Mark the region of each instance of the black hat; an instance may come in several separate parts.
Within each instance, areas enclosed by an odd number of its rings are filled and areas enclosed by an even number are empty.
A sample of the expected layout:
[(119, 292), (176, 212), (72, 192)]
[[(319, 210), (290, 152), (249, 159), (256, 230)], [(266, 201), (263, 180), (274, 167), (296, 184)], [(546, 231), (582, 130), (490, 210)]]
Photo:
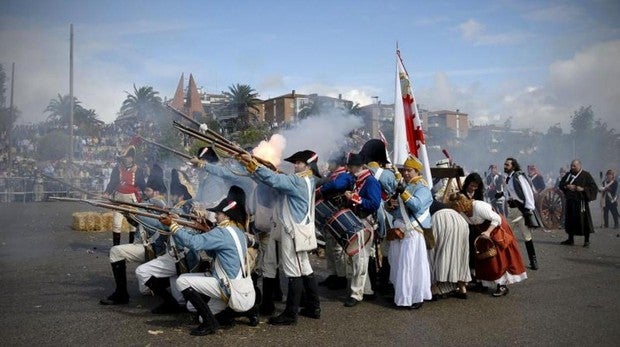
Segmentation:
[(328, 162), (331, 163), (338, 165), (346, 165), (347, 160), (347, 156), (346, 153), (339, 151), (340, 152), (335, 152), (328, 158)]
[(197, 154), (198, 159), (204, 160), (210, 163), (214, 163), (219, 161), (219, 157), (215, 151), (212, 147), (200, 147), (198, 150), (196, 156)]
[(135, 158), (136, 150), (134, 146), (133, 145), (129, 145), (131, 146), (128, 146), (121, 156), (122, 157), (130, 157)]
[(225, 214), (232, 220), (244, 226), (248, 215), (247, 214), (245, 208), (245, 192), (238, 186), (234, 185), (230, 187), (228, 192), (227, 197), (222, 200), (218, 205), (207, 210), (214, 212), (220, 212)]
[(161, 193), (166, 193), (167, 189), (164, 183), (163, 174), (163, 169), (157, 164), (153, 164), (152, 169), (151, 167), (151, 172), (147, 180), (146, 187), (152, 189)]
[(314, 175), (320, 178), (321, 176), (319, 172), (317, 164), (318, 160), (318, 154), (310, 150), (306, 150), (302, 151), (298, 151), (289, 157), (284, 159), (284, 160), (293, 164), (297, 162), (303, 162), (309, 165)]
[(364, 165), (364, 158), (362, 155), (354, 153), (349, 153), (347, 160), (347, 165), (360, 166)]
[(318, 154), (310, 150), (305, 150), (303, 151), (299, 151), (295, 153), (289, 157), (284, 159), (286, 161), (294, 164), (295, 163), (299, 161), (304, 162), (310, 165), (313, 161), (315, 164), (318, 160)]
[(383, 165), (388, 162), (385, 143), (379, 139), (371, 139), (366, 142), (363, 146), (359, 153), (364, 159), (365, 163), (373, 162), (373, 161)]
[(192, 199), (194, 194), (194, 190), (186, 174), (173, 168), (171, 176), (170, 189), (171, 195), (178, 195), (183, 196), (183, 199), (186, 200)]

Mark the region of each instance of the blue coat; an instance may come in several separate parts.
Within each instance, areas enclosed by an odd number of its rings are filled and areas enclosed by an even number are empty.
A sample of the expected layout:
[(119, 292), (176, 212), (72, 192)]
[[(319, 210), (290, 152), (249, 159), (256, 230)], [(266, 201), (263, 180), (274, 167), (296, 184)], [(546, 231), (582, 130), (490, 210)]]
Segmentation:
[[(190, 228), (180, 228), (173, 236), (175, 242), (188, 248), (194, 252), (205, 251), (215, 260), (217, 259), (229, 278), (235, 278), (239, 273), (243, 259), (239, 259), (238, 251), (234, 240), (228, 231), (221, 225), (219, 225), (208, 232), (200, 234), (194, 234)], [(235, 232), (240, 242), (242, 256), (246, 255), (246, 241), (245, 236), (242, 230), (236, 226), (231, 225), (233, 232)], [(211, 271), (214, 277), (219, 278), (216, 271)]]
[[(433, 200), (431, 192), (427, 185), (423, 183), (414, 184), (409, 182), (406, 186), (406, 190), (411, 196), (404, 204), (411, 222), (415, 222), (414, 215), (416, 216), (424, 228), (430, 228), (431, 224), (431, 217), (429, 212), (428, 216), (420, 221), (420, 216), (428, 210)], [(402, 219), (402, 216), (400, 212), (400, 208), (397, 208), (392, 212), (395, 219)]]
[[(312, 198), (308, 193), (308, 189), (304, 178), (297, 174), (289, 174), (277, 173), (263, 166), (259, 166), (253, 174), (259, 181), (273, 188), (281, 194), (288, 196), (288, 206), (293, 219), (293, 222), (297, 224), (302, 222), (308, 212)], [(314, 194), (315, 186), (314, 176), (310, 176), (310, 194)]]

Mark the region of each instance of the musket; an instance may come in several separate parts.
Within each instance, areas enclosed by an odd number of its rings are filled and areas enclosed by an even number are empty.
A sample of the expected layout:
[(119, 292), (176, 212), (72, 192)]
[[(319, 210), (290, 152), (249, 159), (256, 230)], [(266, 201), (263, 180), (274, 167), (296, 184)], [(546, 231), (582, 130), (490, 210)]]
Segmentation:
[(184, 153), (172, 148), (156, 142), (143, 137), (139, 135), (135, 135), (139, 138), (145, 142), (173, 153), (184, 158), (185, 159), (192, 159), (192, 156), (188, 154)]
[(167, 109), (168, 108), (178, 115), (179, 115), (185, 119), (198, 126), (199, 128), (201, 125), (201, 123), (195, 120), (191, 117), (183, 112), (175, 108), (168, 104), (166, 104)]
[(70, 188), (78, 191), (87, 195), (92, 196), (98, 197), (101, 195), (99, 194), (93, 193), (83, 189), (75, 186), (58, 178), (53, 177), (48, 175), (44, 173), (41, 173), (42, 176), (47, 178), (58, 182)]
[[(64, 201), (80, 202), (87, 203), (91, 205), (108, 209), (131, 214), (139, 215), (145, 217), (153, 218), (159, 220), (161, 217), (161, 215), (156, 214), (134, 209), (116, 205), (94, 200), (72, 198), (58, 197), (49, 197), (53, 200)], [(172, 218), (172, 222), (173, 221), (180, 225), (192, 228), (206, 232), (210, 230), (207, 226), (200, 223), (196, 221), (189, 221), (185, 219)], [(167, 234), (166, 232), (158, 231), (163, 234)]]
[[(217, 148), (233, 155), (238, 155), (245, 154), (252, 155), (250, 153), (226, 138), (214, 131), (209, 129), (204, 133), (197, 131), (175, 121), (173, 121), (173, 126), (180, 131), (188, 135), (203, 141), (213, 144)], [(259, 157), (253, 156), (260, 164), (264, 165), (274, 171), (278, 169), (270, 162)]]
[(194, 220), (198, 220), (200, 217), (197, 215), (181, 213), (177, 213), (166, 208), (163, 208), (152, 205), (146, 205), (138, 203), (121, 201), (112, 199), (107, 199), (116, 205), (125, 205), (129, 206), (162, 213), (169, 214), (173, 213), (178, 215), (180, 217), (187, 219)]

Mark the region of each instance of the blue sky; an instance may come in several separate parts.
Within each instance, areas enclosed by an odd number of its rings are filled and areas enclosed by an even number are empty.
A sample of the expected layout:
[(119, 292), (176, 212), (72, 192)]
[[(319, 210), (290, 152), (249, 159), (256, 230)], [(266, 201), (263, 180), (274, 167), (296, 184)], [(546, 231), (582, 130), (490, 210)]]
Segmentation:
[(23, 111), (21, 123), (43, 120), (43, 108), (59, 93), (68, 94), (68, 72), (69, 22), (75, 25), (75, 94), (85, 107), (95, 109), (103, 120), (111, 122), (132, 85), (152, 85), (164, 98), (172, 95), (181, 73), (193, 73), (198, 85), (212, 92), (225, 90), (234, 83), (250, 84), (263, 99), (295, 90), (299, 93), (340, 94), (363, 105), (372, 102), (372, 96), (378, 96), (383, 103), (392, 103), (394, 98), (395, 47), (398, 43), (419, 104), (428, 109), (458, 109), (469, 114), (475, 124), (502, 123), (510, 117), (514, 126), (531, 127), (544, 131), (556, 122), (568, 131), (572, 113), (581, 105), (593, 105), (596, 116), (615, 128), (620, 129), (620, 38), (620, 2), (616, 0), (559, 1), (254, 1), (23, 1), (5, 0), (0, 3), (0, 60), (7, 71), (12, 61), (16, 63), (15, 103)]

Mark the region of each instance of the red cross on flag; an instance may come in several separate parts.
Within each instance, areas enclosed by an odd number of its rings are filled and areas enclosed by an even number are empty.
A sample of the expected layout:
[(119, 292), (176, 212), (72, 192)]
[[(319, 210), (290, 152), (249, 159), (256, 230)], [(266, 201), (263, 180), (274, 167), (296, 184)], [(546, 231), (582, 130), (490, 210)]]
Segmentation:
[(416, 157), (423, 163), (423, 176), (427, 183), (432, 184), (432, 180), (428, 156), (426, 149), (425, 141), (419, 114), (412, 88), (409, 76), (403, 64), (399, 50), (397, 50), (397, 58), (395, 104), (394, 127), (394, 143), (393, 164), (402, 165), (410, 154)]

